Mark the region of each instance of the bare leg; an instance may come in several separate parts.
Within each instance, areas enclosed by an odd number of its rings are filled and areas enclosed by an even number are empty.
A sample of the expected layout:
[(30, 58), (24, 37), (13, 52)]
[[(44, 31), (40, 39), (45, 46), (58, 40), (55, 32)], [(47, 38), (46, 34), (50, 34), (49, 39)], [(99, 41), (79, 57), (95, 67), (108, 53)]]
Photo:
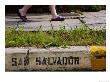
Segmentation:
[[(56, 11), (55, 5), (50, 5), (49, 7), (51, 12), (52, 18), (51, 20), (54, 21), (64, 21), (64, 17), (59, 16)], [(18, 15), (23, 22), (26, 22), (27, 21), (26, 14), (28, 10), (32, 5), (24, 5), (20, 10), (19, 8), (19, 12)]]
[(59, 16), (56, 11), (55, 5), (49, 5), (49, 6), (51, 13), (52, 16), (51, 21), (64, 21), (64, 17), (63, 16)]
[(32, 5), (25, 5), (20, 9), (19, 10), (19, 14), (20, 12), (21, 16), (26, 16), (26, 14), (28, 10)]
[(49, 6), (51, 13), (53, 19), (58, 17), (58, 15), (56, 11), (55, 5), (49, 5)]

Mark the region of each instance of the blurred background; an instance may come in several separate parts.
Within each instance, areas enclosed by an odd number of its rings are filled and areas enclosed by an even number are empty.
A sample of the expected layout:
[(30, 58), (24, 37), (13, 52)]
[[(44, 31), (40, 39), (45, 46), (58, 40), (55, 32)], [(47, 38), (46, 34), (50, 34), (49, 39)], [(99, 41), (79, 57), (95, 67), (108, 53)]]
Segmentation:
[[(58, 13), (64, 13), (77, 12), (96, 12), (102, 10), (106, 10), (106, 5), (57, 5), (56, 8)], [(48, 5), (33, 5), (32, 8), (30, 8), (28, 12), (31, 13), (50, 13)], [(19, 9), (23, 7), (23, 5), (6, 5), (5, 8), (5, 13), (16, 13), (18, 9)]]

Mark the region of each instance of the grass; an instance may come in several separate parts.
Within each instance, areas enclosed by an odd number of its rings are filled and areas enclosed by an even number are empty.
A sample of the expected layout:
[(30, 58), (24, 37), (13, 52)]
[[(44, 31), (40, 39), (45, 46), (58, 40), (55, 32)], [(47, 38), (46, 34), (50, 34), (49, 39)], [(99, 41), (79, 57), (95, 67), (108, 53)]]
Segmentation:
[(67, 30), (63, 27), (59, 27), (61, 28), (57, 31), (51, 30), (43, 32), (45, 31), (43, 31), (27, 32), (23, 31), (23, 27), (19, 27), (19, 29), (17, 32), (16, 29), (10, 27), (6, 28), (5, 33), (5, 47), (38, 47), (42, 48), (54, 46), (60, 46), (64, 47), (69, 46), (86, 46), (91, 45), (89, 46), (96, 45), (105, 46), (106, 44), (106, 30), (104, 29), (99, 30), (95, 30), (82, 26), (78, 28), (76, 28), (73, 30)]

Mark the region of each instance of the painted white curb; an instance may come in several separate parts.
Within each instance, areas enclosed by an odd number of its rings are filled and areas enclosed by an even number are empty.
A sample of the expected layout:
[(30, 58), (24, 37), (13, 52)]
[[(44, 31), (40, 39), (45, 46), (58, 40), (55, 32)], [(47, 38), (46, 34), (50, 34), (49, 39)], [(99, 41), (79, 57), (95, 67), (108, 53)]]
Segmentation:
[(82, 46), (71, 46), (73, 47), (65, 48), (59, 48), (55, 47), (46, 49), (28, 48), (30, 49), (22, 48), (6, 48), (5, 51), (5, 70), (8, 71), (69, 71), (84, 70), (84, 71), (91, 70), (91, 56), (90, 47)]

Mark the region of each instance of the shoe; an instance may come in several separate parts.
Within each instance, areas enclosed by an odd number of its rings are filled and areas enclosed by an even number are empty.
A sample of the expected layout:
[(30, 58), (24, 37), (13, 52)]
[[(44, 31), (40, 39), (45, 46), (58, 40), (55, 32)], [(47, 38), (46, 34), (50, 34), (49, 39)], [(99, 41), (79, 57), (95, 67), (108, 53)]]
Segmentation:
[(53, 19), (50, 20), (52, 21), (64, 21), (65, 18), (62, 16), (58, 16), (57, 18)]
[(23, 22), (27, 22), (27, 20), (26, 16), (21, 16), (21, 15), (18, 10), (17, 14), (20, 18), (22, 21)]

